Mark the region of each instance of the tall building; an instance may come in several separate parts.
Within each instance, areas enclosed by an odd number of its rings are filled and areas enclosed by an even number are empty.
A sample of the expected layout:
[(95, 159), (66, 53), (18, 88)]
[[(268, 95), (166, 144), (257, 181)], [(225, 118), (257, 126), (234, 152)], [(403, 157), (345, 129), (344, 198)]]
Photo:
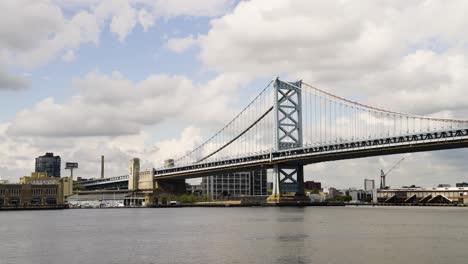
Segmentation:
[(245, 172), (227, 173), (213, 176), (203, 177), (201, 185), (203, 194), (207, 195), (213, 199), (216, 199), (221, 196), (236, 196), (259, 195), (267, 195), (267, 172), (266, 168), (261, 170), (249, 171)]
[(364, 179), (364, 190), (366, 191), (370, 191), (375, 189), (375, 182), (374, 180)]
[(42, 172), (42, 173), (46, 172), (49, 178), (50, 177), (60, 177), (61, 175), (61, 160), (60, 156), (54, 156), (53, 153), (47, 153), (43, 156), (41, 156), (35, 159), (35, 172)]

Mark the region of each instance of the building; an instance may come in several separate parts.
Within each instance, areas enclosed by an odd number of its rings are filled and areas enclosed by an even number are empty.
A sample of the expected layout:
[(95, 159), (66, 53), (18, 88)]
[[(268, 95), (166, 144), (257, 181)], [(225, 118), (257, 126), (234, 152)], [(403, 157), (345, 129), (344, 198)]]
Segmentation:
[(64, 201), (63, 190), (60, 184), (2, 184), (0, 187), (0, 208), (23, 207), (27, 208), (31, 207), (40, 206), (55, 206), (64, 205)]
[(311, 203), (321, 203), (325, 201), (326, 201), (327, 197), (325, 193), (313, 193), (307, 192), (306, 194), (309, 198)]
[(449, 184), (440, 184), (436, 187), (441, 188), (451, 187), (451, 185)]
[(242, 196), (263, 195), (267, 195), (267, 172), (266, 168), (261, 170), (242, 172), (228, 173), (214, 176), (204, 177), (201, 184), (203, 194), (208, 196), (215, 200), (224, 196)]
[(454, 187), (432, 188), (426, 188), (417, 187), (413, 188), (405, 188), (395, 189), (377, 190), (377, 198), (378, 202), (387, 203), (399, 203), (434, 204), (449, 203), (468, 204), (468, 187)]
[(326, 199), (333, 199), (337, 196), (341, 194), (340, 193), (336, 188), (330, 187), (325, 189), (323, 190), (325, 191), (323, 191), (326, 197)]
[(370, 191), (375, 189), (375, 181), (373, 180), (368, 179), (364, 179), (364, 190), (366, 191)]
[(305, 181), (304, 184), (304, 189), (307, 190), (319, 191), (322, 190), (321, 185), (321, 183), (319, 182), (309, 181)]
[(79, 192), (67, 197), (67, 201), (68, 205), (72, 208), (94, 208), (117, 207), (137, 207), (146, 206), (145, 195), (141, 193), (135, 191), (127, 190), (101, 190), (99, 191), (85, 191)]
[(20, 178), (20, 184), (32, 184), (49, 185), (53, 185), (55, 184), (60, 186), (61, 194), (65, 197), (66, 197), (73, 194), (73, 181), (71, 177), (67, 177), (59, 178), (53, 177), (55, 178), (48, 177), (47, 173), (41, 172), (34, 172), (29, 176), (25, 176)]
[(346, 191), (347, 195), (351, 196), (351, 202), (357, 203), (358, 202), (372, 202), (373, 198), (373, 189), (369, 190), (351, 190), (351, 189), (348, 191)]
[(198, 195), (203, 193), (203, 189), (201, 184), (197, 185), (194, 185), (187, 183), (186, 184), (187, 193), (192, 194), (198, 194)]
[(43, 156), (39, 156), (41, 157), (36, 158), (35, 165), (35, 172), (47, 173), (48, 177), (53, 177), (60, 178), (61, 174), (61, 160), (60, 156), (54, 156), (53, 153), (47, 153)]

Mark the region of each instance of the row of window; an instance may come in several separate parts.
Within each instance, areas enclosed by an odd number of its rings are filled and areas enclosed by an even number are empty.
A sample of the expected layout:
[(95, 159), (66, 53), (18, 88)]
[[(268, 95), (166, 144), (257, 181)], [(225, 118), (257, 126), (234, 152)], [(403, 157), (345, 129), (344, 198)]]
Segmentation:
[(40, 198), (34, 198), (30, 200), (32, 201), (27, 202), (23, 200), (17, 199), (10, 199), (8, 200), (0, 199), (0, 207), (3, 206), (18, 206), (23, 204), (34, 205), (55, 205), (58, 203), (57, 202), (56, 198), (48, 198), (43, 200)]
[(41, 188), (33, 188), (32, 190), (32, 194), (33, 196), (48, 195), (56, 195), (57, 193), (57, 189), (55, 188), (49, 188), (45, 189)]
[[(33, 196), (48, 195), (50, 196), (57, 195), (58, 190), (55, 188), (45, 188), (47, 189), (41, 188), (34, 188), (31, 190)], [(0, 196), (21, 196), (22, 192), (22, 189), (18, 188), (11, 188), (9, 189), (0, 189)]]
[[(409, 197), (410, 196), (415, 195), (418, 197), (424, 197), (430, 195), (434, 196), (440, 195), (438, 194), (443, 195), (449, 198), (452, 197), (464, 196), (468, 196), (468, 193), (464, 192), (450, 191), (452, 192), (409, 192), (403, 193), (400, 195), (405, 195)], [(378, 197), (388, 197), (393, 195), (395, 193), (391, 193), (389, 192), (387, 193), (378, 193)], [(397, 195), (399, 195), (398, 192)]]
[(12, 196), (20, 196), (21, 194), (21, 189), (0, 189), (0, 196), (7, 196), (5, 195)]

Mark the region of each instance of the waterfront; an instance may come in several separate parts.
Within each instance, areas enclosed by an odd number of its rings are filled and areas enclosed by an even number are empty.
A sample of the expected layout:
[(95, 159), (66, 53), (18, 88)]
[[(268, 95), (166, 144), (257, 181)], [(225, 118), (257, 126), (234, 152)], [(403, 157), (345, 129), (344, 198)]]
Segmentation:
[(464, 208), (376, 207), (257, 207), (247, 208), (191, 208), (131, 209), (90, 209), (47, 211), (20, 211), (0, 213), (0, 257), (0, 264), (21, 263), (309, 263), (466, 263), (468, 258), (467, 246), (468, 242), (468, 210)]

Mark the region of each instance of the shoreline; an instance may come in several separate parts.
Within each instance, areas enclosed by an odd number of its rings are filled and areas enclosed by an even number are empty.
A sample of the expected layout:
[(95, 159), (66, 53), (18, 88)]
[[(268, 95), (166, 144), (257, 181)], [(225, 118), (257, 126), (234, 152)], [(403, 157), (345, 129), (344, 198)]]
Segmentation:
[(409, 204), (387, 203), (378, 203), (374, 204), (364, 203), (304, 203), (297, 204), (293, 203), (276, 204), (261, 203), (240, 203), (237, 201), (226, 201), (225, 203), (221, 202), (193, 204), (165, 205), (155, 205), (148, 207), (138, 206), (140, 207), (69, 207), (65, 205), (61, 206), (43, 206), (11, 207), (0, 207), (0, 211), (24, 211), (47, 210), (81, 209), (120, 209), (143, 208), (182, 208), (195, 207), (216, 208), (237, 207), (235, 208), (244, 207), (357, 207), (361, 206), (372, 207), (445, 207), (468, 207), (466, 204)]

